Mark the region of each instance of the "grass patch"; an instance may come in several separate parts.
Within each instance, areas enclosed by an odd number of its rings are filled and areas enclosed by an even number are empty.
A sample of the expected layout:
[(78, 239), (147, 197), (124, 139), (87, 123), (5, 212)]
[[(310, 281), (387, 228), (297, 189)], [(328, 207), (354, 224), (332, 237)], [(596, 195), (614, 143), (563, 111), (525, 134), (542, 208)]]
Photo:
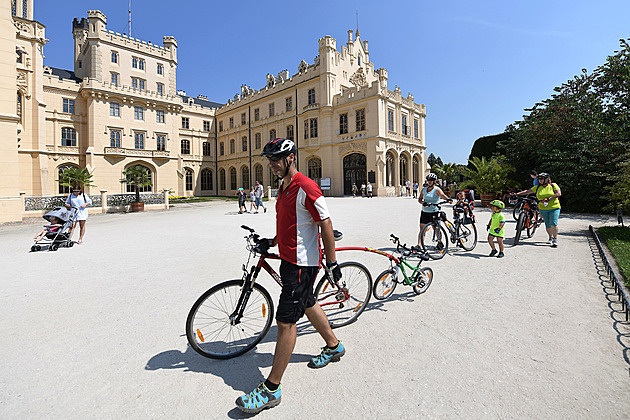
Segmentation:
[(608, 226), (598, 228), (598, 233), (601, 239), (606, 243), (617, 263), (623, 276), (626, 280), (626, 286), (630, 286), (628, 282), (630, 279), (630, 228), (618, 226)]

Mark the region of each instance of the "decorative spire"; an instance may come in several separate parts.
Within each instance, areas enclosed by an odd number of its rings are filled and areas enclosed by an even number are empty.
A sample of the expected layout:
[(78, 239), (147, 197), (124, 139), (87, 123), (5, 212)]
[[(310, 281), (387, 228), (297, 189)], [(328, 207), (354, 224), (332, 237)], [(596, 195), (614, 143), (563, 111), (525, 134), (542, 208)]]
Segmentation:
[(360, 36), (359, 29), (359, 22), (358, 13), (358, 9), (356, 9), (356, 37), (358, 37)]

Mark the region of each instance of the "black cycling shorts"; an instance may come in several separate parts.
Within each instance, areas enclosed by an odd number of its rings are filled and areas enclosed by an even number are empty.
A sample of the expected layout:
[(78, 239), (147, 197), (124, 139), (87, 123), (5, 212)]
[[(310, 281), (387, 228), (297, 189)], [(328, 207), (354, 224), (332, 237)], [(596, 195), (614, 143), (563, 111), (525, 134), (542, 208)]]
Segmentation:
[(432, 222), (437, 214), (439, 213), (435, 212), (428, 212), (422, 211), (421, 214), (420, 219), (420, 223), (423, 224), (427, 224)]
[(284, 323), (296, 323), (305, 313), (305, 309), (311, 307), (316, 304), (316, 299), (313, 291), (315, 279), (318, 271), (318, 267), (304, 266), (298, 266), (282, 260), (280, 267), (280, 275), (283, 284), (276, 315), (276, 321)]

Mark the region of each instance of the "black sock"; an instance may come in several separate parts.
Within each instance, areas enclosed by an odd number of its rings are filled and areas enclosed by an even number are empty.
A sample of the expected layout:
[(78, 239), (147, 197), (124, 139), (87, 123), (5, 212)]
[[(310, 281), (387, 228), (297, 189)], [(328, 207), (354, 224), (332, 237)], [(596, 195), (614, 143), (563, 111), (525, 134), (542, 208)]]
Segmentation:
[(265, 385), (269, 391), (274, 392), (278, 389), (279, 385), (280, 384), (275, 384), (271, 382), (267, 379), (264, 384), (266, 384)]
[(337, 342), (339, 343), (335, 346), (333, 347), (331, 347), (327, 345), (326, 346), (328, 349), (333, 350), (337, 350), (339, 348), (339, 344), (341, 342)]

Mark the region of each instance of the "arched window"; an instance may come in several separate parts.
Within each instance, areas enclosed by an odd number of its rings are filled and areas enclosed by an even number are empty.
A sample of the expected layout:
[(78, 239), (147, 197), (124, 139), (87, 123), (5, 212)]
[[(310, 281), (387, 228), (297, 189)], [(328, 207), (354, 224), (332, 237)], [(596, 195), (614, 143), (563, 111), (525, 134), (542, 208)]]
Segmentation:
[(184, 154), (189, 155), (191, 151), (190, 150), (190, 142), (191, 141), (183, 139), (185, 140), (181, 140), (181, 154)]
[(419, 182), (419, 166), (420, 168), (418, 156), (414, 156), (413, 159), (412, 170), (412, 174), (413, 182)]
[(19, 123), (22, 124), (22, 96), (21, 92), (18, 91), (17, 94), (17, 107), (16, 111), (19, 118)]
[(231, 169), (230, 167), (230, 180), (231, 190), (236, 190), (237, 188), (237, 173), (236, 168), (232, 167)]
[(386, 182), (386, 186), (394, 186), (394, 156), (391, 152), (387, 152), (386, 157), (386, 175), (385, 180)]
[(263, 174), (263, 166), (259, 164), (256, 164), (254, 167), (254, 175), (255, 181), (259, 181), (262, 185), (264, 185)]
[(250, 174), (249, 167), (247, 166), (243, 166), (241, 170), (242, 183), (242, 187), (246, 190), (249, 190), (250, 186)]
[[(143, 165), (133, 165), (143, 168), (149, 175), (153, 185), (153, 174), (150, 168), (147, 167)], [(126, 182), (126, 190), (128, 193), (133, 192), (135, 192), (135, 186), (132, 184), (128, 182), (127, 184)], [(145, 186), (139, 187), (139, 191), (142, 192), (151, 192), (152, 190), (152, 185), (147, 185), (149, 186)]]
[(201, 172), (201, 190), (205, 191), (212, 190), (213, 188), (213, 178), (212, 171), (208, 169), (203, 169)]
[(219, 172), (220, 191), (221, 190), (226, 190), (226, 178), (225, 169), (221, 168)]
[(408, 159), (406, 155), (402, 155), (400, 159), (400, 183), (404, 185), (409, 178), (408, 167)]
[(76, 146), (76, 133), (75, 129), (71, 128), (64, 127), (63, 129), (62, 127), (61, 145), (64, 146)]
[(313, 158), (308, 161), (308, 177), (314, 180), (319, 184), (320, 179), (322, 175), (322, 164), (320, 159), (318, 158)]
[(185, 190), (188, 191), (192, 191), (193, 189), (193, 171), (190, 169), (186, 168), (185, 171)]
[[(66, 186), (62, 185), (59, 182), (58, 190), (59, 194), (69, 194), (70, 192), (70, 186)], [(60, 166), (58, 170), (58, 180), (61, 179), (61, 176), (64, 170), (70, 168), (77, 168), (76, 166), (67, 164), (67, 165)]]

